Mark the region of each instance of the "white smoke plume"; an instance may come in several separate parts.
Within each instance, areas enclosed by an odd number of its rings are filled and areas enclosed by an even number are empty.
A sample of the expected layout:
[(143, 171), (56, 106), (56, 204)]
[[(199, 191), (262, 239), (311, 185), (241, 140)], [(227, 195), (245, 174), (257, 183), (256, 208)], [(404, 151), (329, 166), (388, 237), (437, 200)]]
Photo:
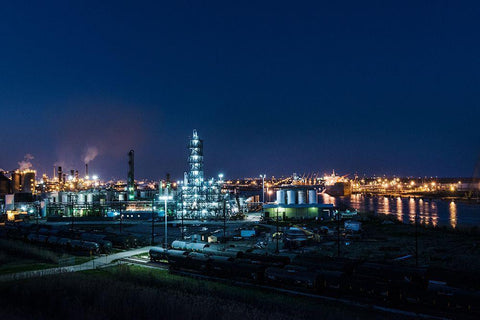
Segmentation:
[(19, 170), (26, 170), (31, 169), (33, 165), (31, 165), (33, 164), (29, 161), (35, 159), (33, 158), (35, 157), (30, 154), (26, 154), (24, 157), (24, 159), (22, 161), (18, 162), (19, 168)]
[(85, 154), (84, 159), (84, 163), (87, 164), (96, 158), (98, 154), (98, 148), (96, 147), (88, 147)]

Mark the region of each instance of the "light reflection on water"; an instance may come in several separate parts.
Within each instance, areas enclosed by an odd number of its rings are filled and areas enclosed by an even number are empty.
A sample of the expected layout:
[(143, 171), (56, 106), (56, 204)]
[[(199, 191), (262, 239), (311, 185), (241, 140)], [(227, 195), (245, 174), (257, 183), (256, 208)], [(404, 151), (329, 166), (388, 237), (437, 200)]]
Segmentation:
[(409, 220), (412, 224), (413, 223), (415, 222), (416, 208), (416, 203), (414, 199), (412, 198), (410, 199), (409, 200)]
[(414, 223), (417, 214), (420, 222), (429, 225), (436, 226), (438, 225), (443, 226), (448, 225), (455, 228), (459, 225), (466, 226), (480, 226), (480, 204), (476, 204), (459, 202), (457, 203), (444, 200), (434, 199), (392, 197), (378, 196), (368, 197), (360, 194), (356, 194), (346, 197), (334, 197), (324, 193), (319, 198), (320, 202), (332, 204), (339, 207), (351, 207), (360, 211), (373, 211), (383, 214), (393, 214), (401, 221), (405, 223)]
[(456, 228), (457, 222), (457, 207), (454, 201), (451, 201), (449, 205), (449, 209), (450, 217), (451, 226), (454, 228)]
[(403, 221), (403, 205), (401, 197), (397, 197), (396, 204), (396, 209), (397, 213), (396, 215), (398, 220)]

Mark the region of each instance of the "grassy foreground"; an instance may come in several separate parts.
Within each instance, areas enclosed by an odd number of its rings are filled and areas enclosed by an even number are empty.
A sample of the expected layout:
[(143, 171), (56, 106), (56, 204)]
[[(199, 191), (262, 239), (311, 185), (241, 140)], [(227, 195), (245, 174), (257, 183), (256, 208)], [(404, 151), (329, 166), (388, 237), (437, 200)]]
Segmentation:
[(123, 265), (107, 269), (46, 277), (15, 282), (0, 283), (0, 290), (4, 298), (0, 299), (0, 305), (4, 319), (181, 319), (274, 319), (278, 320), (287, 319), (392, 319), (392, 315), (384, 315), (352, 307), (305, 298), (285, 295), (261, 290), (240, 288), (218, 283), (172, 275), (165, 271)]

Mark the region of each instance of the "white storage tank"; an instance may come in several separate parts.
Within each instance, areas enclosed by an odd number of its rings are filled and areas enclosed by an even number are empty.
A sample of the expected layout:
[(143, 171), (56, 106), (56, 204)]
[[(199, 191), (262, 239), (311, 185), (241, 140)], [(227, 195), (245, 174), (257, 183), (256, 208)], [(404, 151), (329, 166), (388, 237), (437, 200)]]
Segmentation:
[(308, 200), (309, 204), (316, 204), (318, 203), (317, 198), (316, 190), (309, 190), (308, 193)]
[(285, 191), (283, 190), (278, 190), (276, 193), (277, 198), (276, 202), (278, 203), (276, 204), (285, 204)]
[(44, 200), (40, 202), (40, 206), (41, 210), (40, 213), (41, 213), (41, 217), (45, 218), (47, 214), (47, 211), (48, 199), (44, 199)]
[(295, 190), (287, 190), (287, 204), (290, 205), (295, 204), (296, 197), (295, 194), (296, 196)]
[(81, 193), (80, 192), (77, 196), (77, 201), (79, 204), (83, 204), (85, 201), (85, 195)]
[(86, 199), (87, 199), (87, 203), (92, 203), (93, 201), (93, 193), (88, 193)]
[(68, 203), (68, 196), (67, 194), (62, 192), (61, 197), (61, 202), (64, 203)]
[(119, 201), (125, 201), (125, 197), (124, 193), (119, 193), (118, 197), (119, 195)]
[(299, 190), (298, 193), (298, 204), (305, 204), (306, 202), (306, 194), (304, 190)]

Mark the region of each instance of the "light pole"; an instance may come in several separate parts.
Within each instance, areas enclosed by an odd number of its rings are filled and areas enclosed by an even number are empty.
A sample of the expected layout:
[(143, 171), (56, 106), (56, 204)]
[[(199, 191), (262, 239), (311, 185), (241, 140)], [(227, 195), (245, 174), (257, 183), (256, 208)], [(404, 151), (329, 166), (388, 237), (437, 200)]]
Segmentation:
[(152, 221), (151, 230), (151, 244), (153, 247), (154, 243), (154, 197), (152, 200), (152, 210), (151, 214), (152, 213), (151, 217)]
[(223, 234), (224, 248), (226, 248), (226, 199), (224, 195), (223, 202), (223, 218), (224, 222), (223, 229)]
[(278, 254), (279, 252), (279, 224), (278, 211), (278, 207), (277, 205), (276, 212), (276, 248), (275, 253)]
[(164, 200), (164, 209), (165, 233), (165, 249), (169, 250), (168, 249), (168, 232), (167, 225), (168, 227), (167, 212), (167, 201), (173, 198), (171, 197), (173, 196), (168, 196), (168, 187), (167, 187), (163, 196), (160, 197), (160, 200)]
[(264, 174), (259, 176), (262, 178), (262, 207), (265, 201), (265, 188), (264, 190), (265, 182), (264, 184), (266, 175)]
[(415, 265), (418, 269), (418, 223), (419, 217), (418, 212), (416, 209), (415, 216)]

